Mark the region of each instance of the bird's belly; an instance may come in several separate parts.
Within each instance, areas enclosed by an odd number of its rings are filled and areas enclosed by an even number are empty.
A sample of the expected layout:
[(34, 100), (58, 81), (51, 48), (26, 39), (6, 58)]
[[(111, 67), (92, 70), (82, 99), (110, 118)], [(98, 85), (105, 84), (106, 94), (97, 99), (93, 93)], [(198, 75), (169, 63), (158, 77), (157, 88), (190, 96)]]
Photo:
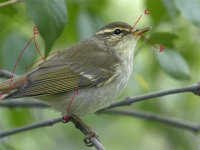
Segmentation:
[(68, 92), (58, 96), (59, 95), (54, 95), (54, 96), (50, 98), (46, 98), (44, 99), (48, 99), (48, 103), (52, 106), (52, 108), (65, 114), (74, 114), (78, 115), (78, 116), (87, 114), (92, 113), (102, 108), (107, 107), (109, 106), (114, 99), (124, 88), (127, 83), (128, 79), (128, 74), (124, 74), (122, 75), (124, 76), (120, 75), (115, 80), (108, 84), (104, 86), (81, 89), (77, 89), (76, 91)]

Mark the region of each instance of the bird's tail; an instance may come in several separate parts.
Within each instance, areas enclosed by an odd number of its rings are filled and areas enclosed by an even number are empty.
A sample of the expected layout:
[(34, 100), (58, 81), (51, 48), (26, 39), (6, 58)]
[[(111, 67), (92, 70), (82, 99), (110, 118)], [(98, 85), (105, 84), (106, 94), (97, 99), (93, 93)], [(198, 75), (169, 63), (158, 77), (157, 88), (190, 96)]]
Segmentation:
[[(0, 94), (3, 95), (1, 94), (6, 94), (13, 90), (17, 89), (18, 88), (26, 82), (27, 82), (27, 77), (25, 76), (17, 76), (19, 77), (12, 78), (5, 81), (0, 82)], [(1, 100), (1, 96), (0, 98)]]

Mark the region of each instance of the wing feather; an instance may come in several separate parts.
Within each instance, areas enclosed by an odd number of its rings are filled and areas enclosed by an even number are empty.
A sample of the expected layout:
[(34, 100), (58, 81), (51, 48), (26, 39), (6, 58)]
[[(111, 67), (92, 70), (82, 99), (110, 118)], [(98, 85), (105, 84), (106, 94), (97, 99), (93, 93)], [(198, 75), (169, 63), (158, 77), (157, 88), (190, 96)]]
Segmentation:
[[(28, 74), (27, 77), (28, 81), (24, 84), (15, 92), (10, 94), (5, 98), (15, 98), (37, 96), (42, 96), (61, 93), (71, 91), (78, 88), (89, 87), (93, 86), (96, 87), (101, 86), (110, 82), (118, 75), (117, 72), (118, 62), (112, 54), (107, 51), (99, 47), (94, 50), (92, 45), (85, 41), (84, 43), (76, 45), (54, 57), (42, 63), (39, 67)], [(95, 41), (92, 43), (95, 44)], [(82, 48), (85, 47), (85, 49)]]

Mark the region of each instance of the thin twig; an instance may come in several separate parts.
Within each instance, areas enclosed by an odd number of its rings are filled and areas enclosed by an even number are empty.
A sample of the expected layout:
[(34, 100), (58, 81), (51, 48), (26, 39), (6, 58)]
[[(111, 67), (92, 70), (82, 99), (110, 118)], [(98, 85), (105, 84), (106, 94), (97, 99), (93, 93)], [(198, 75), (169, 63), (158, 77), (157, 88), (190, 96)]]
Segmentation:
[[(50, 120), (44, 121), (43, 121), (29, 125), (13, 129), (14, 130), (11, 130), (0, 132), (0, 138), (2, 138), (26, 131), (35, 129), (45, 127), (54, 125), (54, 124), (63, 122), (63, 117), (58, 117), (60, 118), (55, 118)], [(101, 143), (100, 143), (96, 137), (90, 137), (89, 139), (91, 143), (95, 146), (97, 150), (105, 150), (105, 149)], [(87, 135), (89, 134), (83, 125), (78, 123), (80, 122), (78, 122), (72, 118), (70, 118), (70, 120), (68, 121), (70, 121), (76, 125), (77, 127), (77, 123), (79, 127), (80, 127), (82, 128), (78, 128), (83, 134)]]
[(87, 138), (88, 134), (90, 137), (89, 137), (89, 141), (95, 146), (97, 150), (105, 150), (105, 149), (101, 143), (99, 142), (99, 138), (98, 140), (96, 136), (98, 135), (91, 136), (91, 130), (81, 119), (76, 116), (73, 117), (70, 118), (71, 123), (72, 121), (73, 123), (77, 129), (79, 129), (86, 137), (87, 139), (88, 137)]
[[(191, 123), (189, 123), (182, 121), (177, 120), (179, 119), (168, 117), (162, 116), (154, 114), (149, 112), (137, 111), (132, 111), (133, 116), (143, 119), (146, 119), (154, 121), (158, 121), (164, 123), (166, 122), (164, 121), (159, 121), (162, 120), (166, 120), (167, 117), (169, 120), (173, 120), (174, 123), (170, 124), (170, 122), (168, 125), (178, 124), (177, 127), (181, 127), (190, 130), (195, 131), (200, 129), (198, 128), (200, 125), (195, 125)], [(17, 102), (5, 103), (4, 101), (0, 103), (0, 107), (25, 107), (25, 108), (29, 107), (34, 108), (32, 107), (39, 108), (48, 108), (50, 107), (45, 104), (36, 102)], [(114, 113), (112, 112), (117, 110), (108, 109), (110, 110), (105, 109), (97, 112), (98, 113)], [(115, 106), (118, 107), (120, 106)], [(8, 102), (7, 100), (6, 102)], [(158, 118), (160, 119), (157, 119)]]
[(174, 89), (166, 90), (155, 92), (148, 93), (146, 94), (133, 97), (129, 98), (129, 97), (121, 101), (117, 102), (114, 103), (109, 106), (110, 107), (104, 108), (107, 109), (124, 106), (128, 106), (134, 103), (146, 100), (148, 99), (160, 97), (168, 95), (176, 94), (180, 93), (191, 92), (197, 95), (199, 95), (200, 93), (200, 82), (198, 82), (198, 83), (183, 87)]
[(180, 128), (191, 131), (196, 132), (198, 132), (200, 130), (200, 126), (199, 124), (195, 124), (190, 122), (186, 122), (186, 121), (171, 117), (160, 115), (156, 115), (158, 114), (147, 112), (141, 111), (125, 110), (114, 109), (110, 110), (107, 110), (101, 113), (109, 114), (120, 115), (126, 116), (135, 117), (142, 119), (153, 121), (154, 121), (165, 124), (166, 125), (172, 126)]
[(8, 1), (0, 3), (0, 8), (3, 7), (16, 3), (21, 1), (19, 0), (8, 0)]
[(105, 150), (105, 148), (103, 146), (95, 137), (91, 137), (90, 140), (94, 145), (97, 150)]
[(34, 108), (49, 108), (49, 106), (43, 103), (37, 102), (28, 102), (22, 101), (24, 102), (20, 101), (14, 101), (10, 100), (8, 101), (1, 101), (0, 103), (0, 107), (10, 108), (17, 107), (22, 107), (29, 108), (27, 107)]
[[(179, 120), (176, 118), (169, 117), (158, 115), (154, 113), (145, 112), (137, 111), (119, 110), (113, 109), (115, 110), (107, 110), (104, 112), (101, 113), (120, 115), (124, 115), (129, 116), (136, 117), (148, 120), (155, 121), (168, 125), (177, 127), (195, 132), (198, 132), (200, 129), (200, 125), (195, 124), (181, 120)], [(57, 118), (49, 120), (36, 123), (34, 123), (34, 124), (22, 127), (7, 131), (0, 132), (0, 138), (6, 137), (9, 136), (26, 131), (38, 128), (49, 126), (51, 126), (57, 123), (59, 123), (63, 121), (63, 119), (64, 118), (60, 117), (58, 118)], [(95, 137), (91, 137), (90, 140), (98, 150), (103, 150), (103, 146), (102, 145)], [(85, 127), (81, 125), (78, 125), (82, 127), (77, 128), (86, 135), (88, 134), (87, 130), (83, 128)], [(70, 122), (73, 122), (77, 127), (77, 122), (73, 121)]]
[(16, 77), (17, 75), (12, 73), (12, 72), (9, 71), (4, 69), (0, 69), (0, 77), (9, 78), (11, 78), (13, 74), (13, 77)]
[(13, 130), (6, 131), (0, 132), (0, 138), (6, 137), (12, 135), (26, 131), (31, 130), (38, 128), (49, 126), (51, 126), (55, 124), (63, 121), (63, 119), (64, 118), (60, 117), (58, 118), (57, 118), (49, 120), (36, 123), (22, 127), (13, 129)]

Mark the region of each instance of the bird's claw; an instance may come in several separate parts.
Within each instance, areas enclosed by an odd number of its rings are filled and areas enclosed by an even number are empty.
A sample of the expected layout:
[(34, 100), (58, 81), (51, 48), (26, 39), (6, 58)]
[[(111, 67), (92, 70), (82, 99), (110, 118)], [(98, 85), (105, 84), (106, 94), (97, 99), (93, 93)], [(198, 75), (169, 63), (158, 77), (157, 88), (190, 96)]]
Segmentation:
[(92, 131), (90, 132), (85, 136), (83, 140), (86, 146), (91, 147), (92, 147), (95, 145), (90, 141), (91, 137), (95, 137), (99, 142), (99, 140), (98, 136), (95, 131)]

